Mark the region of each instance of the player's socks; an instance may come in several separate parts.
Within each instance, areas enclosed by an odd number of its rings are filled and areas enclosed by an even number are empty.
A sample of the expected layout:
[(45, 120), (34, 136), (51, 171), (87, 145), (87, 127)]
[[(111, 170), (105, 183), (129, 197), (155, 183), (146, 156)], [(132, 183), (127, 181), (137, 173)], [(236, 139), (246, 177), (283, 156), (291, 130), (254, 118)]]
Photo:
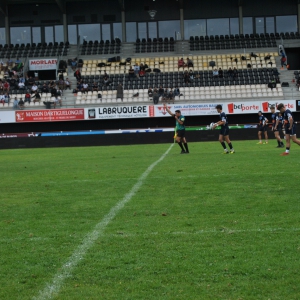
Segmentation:
[(227, 150), (225, 143), (226, 142), (221, 142), (221, 144), (224, 150)]
[(179, 142), (178, 144), (182, 150), (182, 151), (186, 152), (185, 151), (183, 147), (182, 142)]
[(281, 142), (280, 141), (276, 141), (278, 142), (278, 146), (281, 146)]
[(289, 155), (289, 152), (290, 148), (288, 147), (286, 147), (286, 151), (281, 154), (281, 156)]
[(189, 153), (188, 144), (186, 143), (184, 143), (184, 147), (186, 151), (186, 153)]
[(231, 151), (233, 148), (232, 143), (229, 143), (228, 145)]

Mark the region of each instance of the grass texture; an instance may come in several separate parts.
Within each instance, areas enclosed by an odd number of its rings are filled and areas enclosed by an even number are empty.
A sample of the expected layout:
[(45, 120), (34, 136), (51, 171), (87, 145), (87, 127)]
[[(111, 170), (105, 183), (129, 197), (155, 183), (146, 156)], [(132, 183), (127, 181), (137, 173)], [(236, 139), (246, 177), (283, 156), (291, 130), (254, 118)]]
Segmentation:
[[(300, 148), (293, 143), (289, 156), (283, 157), (279, 155), (284, 149), (275, 149), (276, 143), (273, 139), (268, 145), (256, 145), (254, 141), (233, 141), (236, 154), (222, 155), (223, 149), (218, 142), (189, 143), (190, 155), (180, 155), (180, 149), (176, 144), (162, 161), (155, 166), (126, 204), (108, 223), (103, 231), (62, 284), (52, 295), (52, 299), (235, 299), (300, 299), (300, 201), (299, 182)], [(46, 285), (51, 285), (55, 275), (60, 273), (63, 266), (86, 237), (105, 216), (117, 205), (139, 180), (148, 167), (162, 156), (170, 146), (166, 144), (108, 147), (64, 148), (4, 150), (0, 152), (1, 193), (0, 202), (0, 299), (35, 299)]]

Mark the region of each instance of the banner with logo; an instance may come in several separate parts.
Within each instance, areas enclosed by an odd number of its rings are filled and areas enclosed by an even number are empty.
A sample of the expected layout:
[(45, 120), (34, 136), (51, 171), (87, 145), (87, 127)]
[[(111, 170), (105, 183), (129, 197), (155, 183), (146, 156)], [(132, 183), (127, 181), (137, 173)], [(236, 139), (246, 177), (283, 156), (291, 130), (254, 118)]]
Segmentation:
[(270, 112), (270, 107), (273, 106), (277, 107), (278, 103), (283, 103), (287, 109), (291, 110), (292, 111), (296, 111), (296, 109), (295, 100), (282, 100), (278, 101), (257, 101), (237, 102), (228, 103), (224, 106), (223, 107), (223, 111), (228, 114), (243, 114), (256, 113), (259, 111), (266, 113)]
[[(184, 116), (203, 115), (217, 115), (218, 113), (216, 109), (215, 110), (216, 103), (195, 103), (191, 104), (168, 104), (167, 106), (174, 114), (175, 110), (180, 110), (181, 112)], [(162, 117), (166, 115), (169, 115), (163, 105), (154, 105), (156, 106), (152, 106), (151, 115), (149, 116), (154, 117)], [(222, 105), (224, 107), (224, 103), (217, 103)]]
[[(76, 120), (110, 119), (133, 118), (143, 118), (164, 117), (169, 116), (164, 106), (160, 104), (158, 105), (120, 105), (100, 107), (64, 109), (32, 110), (4, 111), (0, 111), (0, 123), (31, 122), (69, 121)], [(167, 106), (174, 114), (175, 110), (180, 110), (183, 115), (187, 116), (216, 115), (218, 114), (215, 108), (216, 104), (221, 104), (225, 113), (230, 114), (255, 114), (259, 111), (266, 113), (270, 113), (270, 107), (273, 105), (277, 106), (279, 103), (283, 103), (285, 107), (293, 112), (299, 110), (300, 106), (300, 100), (281, 100), (277, 101), (243, 101), (212, 103), (173, 104), (168, 104)]]
[(85, 120), (84, 115), (84, 109), (54, 109), (52, 110), (28, 110), (16, 111), (15, 114), (15, 122), (41, 122), (58, 121)]
[(149, 109), (149, 105), (134, 105), (132, 106), (110, 106), (104, 107), (90, 108), (86, 108), (85, 111), (85, 119), (108, 119), (129, 118), (146, 118), (150, 117)]
[(57, 61), (57, 59), (49, 58), (45, 58), (43, 59), (35, 59), (29, 60), (29, 70), (49, 70), (56, 69)]

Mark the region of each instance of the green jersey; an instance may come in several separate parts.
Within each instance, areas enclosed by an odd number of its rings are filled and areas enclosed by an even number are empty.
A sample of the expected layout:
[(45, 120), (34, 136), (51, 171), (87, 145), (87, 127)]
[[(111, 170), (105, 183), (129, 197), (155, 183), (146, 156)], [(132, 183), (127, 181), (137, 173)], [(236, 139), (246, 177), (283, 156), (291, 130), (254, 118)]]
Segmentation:
[[(185, 128), (184, 121), (185, 123), (185, 117), (183, 115), (179, 115), (181, 116), (178, 118), (178, 120), (176, 120), (176, 130), (184, 130)], [(183, 124), (180, 124), (178, 121), (179, 119), (182, 123), (183, 121)]]

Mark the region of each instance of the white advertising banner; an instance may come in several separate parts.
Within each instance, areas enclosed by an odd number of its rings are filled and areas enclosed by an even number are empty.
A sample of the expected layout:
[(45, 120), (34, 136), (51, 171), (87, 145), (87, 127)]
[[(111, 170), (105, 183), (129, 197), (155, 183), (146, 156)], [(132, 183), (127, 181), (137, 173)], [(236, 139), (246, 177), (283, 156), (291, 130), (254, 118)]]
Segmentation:
[[(0, 111), (0, 123), (11, 123), (15, 122), (15, 111)], [(0, 105), (2, 105), (1, 103)]]
[(129, 118), (146, 118), (150, 117), (149, 109), (149, 105), (142, 105), (124, 106), (120, 105), (118, 106), (109, 106), (105, 107), (89, 108), (85, 108), (85, 119), (108, 119)]
[[(72, 116), (67, 120), (82, 120), (105, 119), (145, 118), (162, 117), (170, 116), (162, 104), (158, 105), (120, 105), (100, 107), (54, 110), (27, 110), (27, 109), (20, 111), (0, 111), (0, 123), (30, 122), (45, 121), (57, 121), (66, 120), (66, 115), (73, 113), (73, 111), (80, 112), (76, 117)], [(250, 101), (210, 103), (177, 104), (168, 104), (167, 106), (173, 113), (179, 109), (184, 116), (193, 116), (218, 115), (215, 106), (220, 103), (223, 107), (223, 111), (228, 114), (257, 114), (258, 110), (264, 113), (270, 113), (270, 107), (273, 105), (277, 106), (279, 103), (283, 103), (288, 110), (297, 111), (296, 102), (295, 100), (280, 100), (278, 101)], [(51, 115), (51, 118), (47, 119), (35, 119), (31, 118), (32, 113), (42, 115)], [(59, 117), (55, 118), (53, 117), (55, 111), (60, 112)]]
[(270, 107), (274, 104), (276, 108), (279, 103), (283, 103), (287, 109), (291, 110), (292, 111), (296, 111), (296, 105), (295, 100), (281, 100), (279, 101), (249, 101), (245, 102), (241, 101), (240, 102), (236, 101), (234, 102), (228, 103), (227, 102), (225, 106), (223, 106), (223, 111), (228, 114), (247, 114), (256, 113), (259, 111), (266, 113), (270, 112)]
[(29, 60), (29, 70), (49, 70), (56, 69), (57, 61), (57, 59), (49, 58), (45, 58), (43, 59), (35, 59)]
[[(216, 103), (195, 103), (191, 104), (168, 104), (167, 106), (174, 114), (175, 110), (180, 110), (181, 112), (184, 116), (203, 115), (217, 115), (218, 113), (216, 109), (215, 110)], [(154, 105), (156, 106), (152, 106), (153, 113), (150, 117), (158, 117), (169, 116), (169, 115), (163, 105)], [(218, 103), (220, 104), (224, 106), (224, 103)]]

